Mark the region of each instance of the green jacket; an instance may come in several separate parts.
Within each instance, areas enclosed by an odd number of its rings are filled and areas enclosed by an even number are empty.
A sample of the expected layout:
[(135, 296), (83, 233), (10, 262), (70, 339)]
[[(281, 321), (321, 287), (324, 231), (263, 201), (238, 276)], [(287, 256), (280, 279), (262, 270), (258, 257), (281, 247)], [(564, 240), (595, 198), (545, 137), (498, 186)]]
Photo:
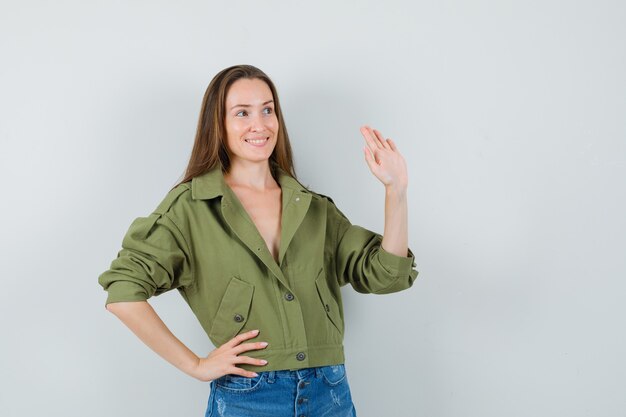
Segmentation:
[(278, 265), (257, 229), (233, 191), (226, 183), (220, 168), (216, 168), (172, 189), (149, 216), (135, 218), (122, 240), (122, 247), (108, 269), (98, 277), (98, 282), (109, 293), (105, 304), (121, 301), (141, 301), (176, 288), (194, 313), (214, 346), (218, 347), (239, 333), (259, 328), (259, 335), (245, 342), (266, 341), (270, 344), (265, 349), (246, 351), (242, 355), (269, 360), (266, 366), (238, 364), (240, 368), (255, 371), (295, 369), (344, 363), (343, 339), (344, 317), (340, 287), (349, 283), (359, 293), (387, 294), (410, 288), (418, 274), (415, 268), (414, 255), (409, 248), (407, 258), (386, 252), (381, 246), (382, 236), (350, 222), (329, 197), (310, 191), (280, 168), (277, 180), (282, 190), (282, 221)]

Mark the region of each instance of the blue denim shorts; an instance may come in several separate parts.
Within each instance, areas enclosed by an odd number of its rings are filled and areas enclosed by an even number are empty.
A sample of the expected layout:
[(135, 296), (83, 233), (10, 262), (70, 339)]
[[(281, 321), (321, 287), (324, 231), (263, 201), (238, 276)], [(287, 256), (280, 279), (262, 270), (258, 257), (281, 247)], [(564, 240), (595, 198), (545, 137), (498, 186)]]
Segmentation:
[(210, 382), (210, 392), (205, 417), (311, 417), (322, 416), (345, 417), (356, 417), (356, 411), (352, 399), (344, 364), (305, 368), (291, 371), (287, 370), (257, 372), (259, 376), (250, 378), (232, 374), (225, 375)]

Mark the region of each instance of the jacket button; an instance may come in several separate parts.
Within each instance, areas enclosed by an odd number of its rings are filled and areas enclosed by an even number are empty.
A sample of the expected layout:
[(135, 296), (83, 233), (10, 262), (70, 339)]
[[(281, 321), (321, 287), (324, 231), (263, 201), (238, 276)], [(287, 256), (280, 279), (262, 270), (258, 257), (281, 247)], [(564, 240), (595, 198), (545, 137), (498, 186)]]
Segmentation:
[(325, 304), (325, 308), (328, 313), (330, 310), (329, 305), (327, 304)]
[(297, 352), (296, 358), (297, 360), (302, 361), (304, 360), (306, 356), (305, 353), (301, 352), (299, 352), (298, 354)]
[(234, 317), (234, 320), (237, 322), (242, 322), (244, 318), (243, 317), (242, 315), (238, 314), (237, 313)]
[(294, 298), (293, 294), (289, 292), (287, 294), (286, 292), (284, 296), (287, 301), (292, 301)]

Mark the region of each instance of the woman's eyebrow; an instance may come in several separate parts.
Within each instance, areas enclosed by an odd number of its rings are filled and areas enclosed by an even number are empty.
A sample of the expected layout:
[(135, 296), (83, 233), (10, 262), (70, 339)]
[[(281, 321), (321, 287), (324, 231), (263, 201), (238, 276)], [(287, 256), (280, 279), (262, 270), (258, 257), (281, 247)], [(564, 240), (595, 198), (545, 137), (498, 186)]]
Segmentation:
[[(235, 108), (236, 107), (251, 107), (251, 105), (249, 104), (238, 104), (231, 107), (231, 110)], [(263, 103), (262, 104), (262, 105), (266, 105), (266, 104), (274, 102), (272, 101), (274, 100), (269, 100)]]

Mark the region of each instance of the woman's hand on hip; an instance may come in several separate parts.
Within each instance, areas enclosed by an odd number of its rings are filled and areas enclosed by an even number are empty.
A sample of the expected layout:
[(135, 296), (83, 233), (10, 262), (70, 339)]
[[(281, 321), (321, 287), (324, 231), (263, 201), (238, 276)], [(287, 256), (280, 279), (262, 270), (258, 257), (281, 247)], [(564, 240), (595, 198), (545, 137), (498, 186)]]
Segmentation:
[(240, 353), (251, 350), (258, 349), (262, 349), (267, 346), (267, 342), (242, 343), (243, 341), (258, 336), (258, 329), (237, 335), (233, 338), (219, 347), (210, 352), (208, 356), (204, 358), (199, 358), (197, 365), (192, 374), (196, 378), (202, 381), (208, 382), (218, 378), (226, 374), (233, 374), (251, 378), (257, 376), (256, 373), (240, 368), (234, 365), (241, 363), (261, 366), (267, 364), (266, 360), (248, 357), (249, 356), (239, 356)]

